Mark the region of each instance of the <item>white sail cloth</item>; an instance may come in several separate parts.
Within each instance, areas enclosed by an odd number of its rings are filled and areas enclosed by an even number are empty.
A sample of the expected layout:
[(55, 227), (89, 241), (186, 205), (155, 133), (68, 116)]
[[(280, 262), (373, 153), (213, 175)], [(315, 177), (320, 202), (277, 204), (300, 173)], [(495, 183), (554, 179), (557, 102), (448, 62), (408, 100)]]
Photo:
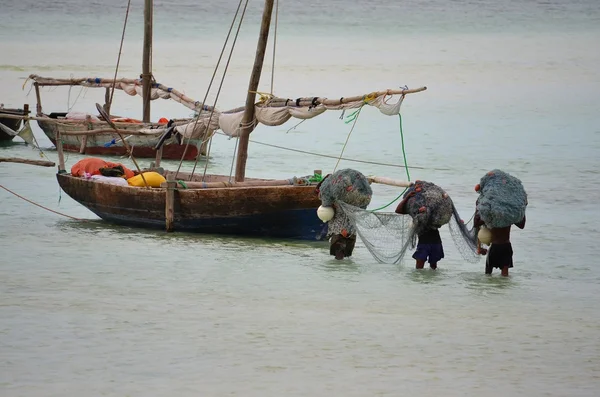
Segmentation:
[[(381, 113), (390, 116), (399, 114), (404, 95), (400, 97), (395, 103), (388, 103), (390, 96), (382, 95), (377, 97), (358, 100), (341, 104), (329, 105), (321, 103), (315, 106), (269, 106), (269, 102), (256, 104), (255, 109), (255, 122), (269, 126), (280, 126), (292, 118), (303, 120), (311, 119), (323, 113), (327, 110), (335, 110), (356, 109), (366, 105), (377, 107)], [(241, 129), (244, 110), (224, 112), (215, 110), (211, 117), (209, 112), (205, 112), (199, 119), (175, 127), (176, 132), (189, 139), (206, 139), (219, 129), (231, 137), (239, 137)], [(157, 134), (161, 129), (140, 130), (149, 134)]]
[[(293, 106), (269, 106), (269, 102), (255, 105), (255, 116), (256, 122), (269, 126), (278, 126), (283, 124), (292, 118), (303, 120), (309, 119), (317, 116), (323, 113), (327, 110), (335, 110), (356, 109), (366, 105), (374, 106), (379, 109), (381, 113), (390, 116), (399, 115), (401, 106), (404, 96), (402, 96), (394, 103), (388, 103), (390, 96), (382, 95), (371, 99), (361, 100), (340, 104), (333, 105), (319, 104), (315, 106), (305, 106), (301, 107)], [(244, 110), (233, 113), (221, 113), (219, 117), (219, 128), (227, 135), (231, 137), (238, 137), (244, 112)]]

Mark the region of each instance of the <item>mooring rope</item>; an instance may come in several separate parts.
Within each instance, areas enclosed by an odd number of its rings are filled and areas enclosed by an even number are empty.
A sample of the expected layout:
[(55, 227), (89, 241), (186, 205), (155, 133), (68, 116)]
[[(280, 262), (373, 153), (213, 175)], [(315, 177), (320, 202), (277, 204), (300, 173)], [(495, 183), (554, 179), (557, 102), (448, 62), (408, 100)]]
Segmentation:
[(74, 217), (57, 211), (51, 209), (39, 204), (32, 201), (16, 193), (2, 185), (0, 185), (0, 188), (2, 188), (8, 192), (21, 199), (41, 208), (53, 213), (69, 218), (74, 220), (83, 221), (85, 222), (89, 220)]
[(273, 95), (275, 67), (276, 51), (278, 20), (278, 0), (276, 0), (275, 3), (275, 22), (274, 26), (273, 43), (272, 65), (271, 76), (271, 87), (270, 91), (271, 95)]
[(361, 111), (362, 109), (362, 105), (360, 108), (351, 115), (348, 117), (352, 119), (348, 121), (353, 122), (352, 126), (349, 132), (345, 142), (343, 146), (337, 162), (332, 172), (335, 172), (341, 160), (351, 135), (354, 129)]
[[(243, 0), (240, 0), (235, 14), (231, 24), (224, 43), (220, 54), (216, 64), (212, 75), (199, 111), (196, 117), (196, 120), (192, 129), (192, 133), (194, 131), (198, 122), (200, 116), (203, 110), (211, 88), (218, 70), (219, 66), (234, 26), (237, 19), (237, 16), (240, 10)], [(188, 148), (191, 140), (191, 134), (188, 139), (178, 166), (177, 170), (175, 174), (175, 178), (176, 180), (180, 170)], [(210, 120), (208, 125), (210, 128)], [(247, 1), (246, 4), (247, 7)]]
[(115, 71), (115, 73), (107, 107), (108, 105), (107, 113), (111, 107), (115, 88), (117, 77), (120, 62), (122, 51), (126, 29), (129, 12), (130, 8), (131, 0), (128, 0), (128, 2), (125, 16), (122, 34), (119, 51)]
[[(248, 0), (246, 0), (240, 19), (235, 36), (234, 37), (231, 48), (223, 73), (215, 98), (211, 112), (209, 117), (207, 130), (210, 126), (218, 99), (221, 92), (228, 69), (239, 34), (244, 18), (248, 3)], [(205, 165), (203, 174), (202, 181), (204, 181), (206, 176), (209, 160), (210, 152), (212, 145), (212, 139), (210, 139), (208, 143), (208, 149), (207, 149)], [(190, 182), (194, 175), (199, 158), (201, 154), (200, 151), (197, 154), (193, 168), (190, 177)], [(212, 138), (212, 135), (209, 137)]]

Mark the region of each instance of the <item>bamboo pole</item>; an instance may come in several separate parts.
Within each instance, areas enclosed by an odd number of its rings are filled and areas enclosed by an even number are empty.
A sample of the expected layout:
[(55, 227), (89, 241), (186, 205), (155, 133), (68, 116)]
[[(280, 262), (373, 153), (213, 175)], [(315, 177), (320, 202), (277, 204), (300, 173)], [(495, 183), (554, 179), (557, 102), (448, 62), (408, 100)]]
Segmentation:
[(240, 132), (239, 145), (236, 163), (235, 181), (244, 181), (246, 164), (248, 155), (248, 150), (249, 136), (254, 127), (255, 103), (256, 92), (260, 79), (267, 43), (273, 6), (274, 0), (265, 0), (265, 4), (262, 19), (261, 26), (254, 63), (250, 79), (243, 118), (241, 123), (242, 127)]
[(395, 180), (390, 178), (385, 177), (369, 176), (367, 178), (370, 184), (371, 183), (383, 184), (387, 185), (401, 187), (409, 187), (413, 184), (412, 183), (408, 181)]
[(54, 162), (39, 160), (35, 160), (16, 158), (10, 158), (0, 157), (0, 162), (4, 162), (19, 163), (34, 165), (48, 167), (54, 167), (55, 163)]
[(378, 97), (384, 95), (404, 95), (422, 92), (428, 88), (426, 86), (413, 89), (393, 90), (377, 91), (369, 94), (347, 97), (343, 97), (339, 99), (330, 99), (322, 97), (305, 97), (297, 99), (275, 98), (270, 99), (267, 104), (267, 107), (281, 107), (285, 106), (292, 107), (301, 107), (313, 105), (313, 101), (329, 106), (335, 106), (358, 101), (363, 99), (368, 96)]
[(151, 66), (153, 17), (153, 0), (145, 0), (144, 11), (144, 33), (143, 56), (142, 66), (143, 96), (143, 122), (150, 122), (150, 108), (151, 86), (151, 81), (152, 73)]

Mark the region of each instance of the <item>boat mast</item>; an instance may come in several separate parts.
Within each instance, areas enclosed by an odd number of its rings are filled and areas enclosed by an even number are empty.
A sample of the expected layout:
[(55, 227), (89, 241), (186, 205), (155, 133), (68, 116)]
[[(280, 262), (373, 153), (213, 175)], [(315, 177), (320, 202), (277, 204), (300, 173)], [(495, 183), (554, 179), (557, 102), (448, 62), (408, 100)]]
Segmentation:
[(153, 0), (145, 0), (144, 11), (144, 31), (143, 54), (142, 70), (143, 96), (143, 122), (150, 122), (150, 108), (151, 86), (152, 71), (151, 70), (152, 45), (153, 15)]
[(256, 94), (261, 74), (267, 43), (274, 0), (265, 0), (264, 8), (259, 36), (256, 53), (248, 90), (244, 113), (241, 124), (242, 126), (240, 132), (238, 154), (237, 152), (235, 179), (236, 182), (242, 182), (245, 178), (245, 171), (248, 154), (248, 150), (249, 136), (254, 128), (254, 123), (255, 109), (254, 107)]

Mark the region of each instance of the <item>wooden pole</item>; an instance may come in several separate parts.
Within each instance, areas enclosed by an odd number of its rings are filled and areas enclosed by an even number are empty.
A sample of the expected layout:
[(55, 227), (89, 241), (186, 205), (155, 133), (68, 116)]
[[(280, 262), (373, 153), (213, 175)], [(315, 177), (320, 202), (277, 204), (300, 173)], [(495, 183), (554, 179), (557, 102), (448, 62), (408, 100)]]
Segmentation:
[(262, 19), (258, 43), (247, 95), (245, 106), (244, 115), (241, 122), (242, 126), (240, 133), (238, 153), (236, 163), (235, 181), (239, 182), (244, 181), (246, 164), (248, 153), (249, 136), (254, 128), (254, 121), (255, 111), (254, 107), (256, 94), (260, 79), (267, 43), (273, 6), (274, 0), (265, 0), (265, 4)]
[(29, 106), (28, 104), (24, 104), (23, 109), (24, 116), (27, 117), (29, 114), (30, 113)]
[(152, 42), (153, 4), (153, 0), (145, 0), (144, 13), (144, 35), (143, 54), (142, 71), (143, 93), (143, 122), (150, 122), (150, 109), (151, 79), (152, 75), (151, 66)]
[(19, 163), (49, 167), (54, 167), (55, 163), (54, 162), (39, 160), (35, 160), (16, 158), (8, 158), (0, 157), (0, 162), (6, 162)]
[(155, 168), (158, 168), (160, 165), (162, 157), (163, 149), (164, 144), (156, 151), (155, 160)]
[(165, 206), (166, 232), (172, 232), (174, 228), (174, 198), (175, 190), (177, 183), (175, 180), (174, 175), (168, 173), (167, 178), (167, 181)]
[(36, 107), (37, 116), (41, 115), (42, 113), (41, 97), (40, 95), (39, 86), (37, 82), (35, 83), (34, 84), (34, 88), (35, 88), (37, 104)]
[(55, 135), (57, 151), (59, 163), (58, 169), (58, 173), (66, 172), (65, 171), (64, 156), (62, 140), (61, 134), (59, 129), (56, 129), (56, 137)]
[(104, 108), (107, 114), (110, 115), (110, 106), (111, 108), (110, 99), (110, 93), (111, 89), (108, 87), (106, 87), (105, 94), (105, 103)]

